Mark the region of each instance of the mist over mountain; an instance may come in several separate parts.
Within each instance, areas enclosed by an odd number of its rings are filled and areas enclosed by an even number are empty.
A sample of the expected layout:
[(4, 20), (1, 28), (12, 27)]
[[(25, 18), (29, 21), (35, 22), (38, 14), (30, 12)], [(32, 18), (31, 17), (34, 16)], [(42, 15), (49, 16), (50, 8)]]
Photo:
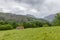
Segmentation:
[(52, 22), (55, 18), (56, 14), (53, 14), (49, 15), (43, 18), (46, 20), (50, 22)]

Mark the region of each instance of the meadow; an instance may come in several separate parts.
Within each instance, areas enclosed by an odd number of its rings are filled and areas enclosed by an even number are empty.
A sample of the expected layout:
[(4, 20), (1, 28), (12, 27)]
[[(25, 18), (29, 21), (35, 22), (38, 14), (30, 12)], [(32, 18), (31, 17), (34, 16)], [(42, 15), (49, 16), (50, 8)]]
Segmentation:
[(60, 27), (58, 26), (56, 27), (47, 27), (35, 28), (31, 28), (19, 30), (16, 29), (12, 30), (0, 31), (0, 40), (60, 40)]

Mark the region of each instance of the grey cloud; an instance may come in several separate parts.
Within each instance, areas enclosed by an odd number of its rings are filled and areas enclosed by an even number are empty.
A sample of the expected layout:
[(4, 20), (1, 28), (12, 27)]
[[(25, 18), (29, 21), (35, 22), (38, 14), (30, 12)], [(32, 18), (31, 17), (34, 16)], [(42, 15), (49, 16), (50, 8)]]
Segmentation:
[(44, 0), (14, 0), (20, 3), (21, 2), (33, 5), (35, 5), (39, 4), (40, 6), (41, 2), (42, 4)]
[(37, 8), (35, 9), (39, 8), (40, 8), (40, 7), (44, 2), (46, 0), (15, 0), (16, 2), (21, 3), (25, 3), (29, 5), (30, 5), (31, 8)]
[(43, 17), (47, 15), (54, 14), (52, 13), (60, 12), (60, 0), (0, 0), (0, 11), (7, 12), (9, 12), (19, 14), (25, 14), (23, 15), (27, 14), (31, 14), (36, 16), (37, 17)]

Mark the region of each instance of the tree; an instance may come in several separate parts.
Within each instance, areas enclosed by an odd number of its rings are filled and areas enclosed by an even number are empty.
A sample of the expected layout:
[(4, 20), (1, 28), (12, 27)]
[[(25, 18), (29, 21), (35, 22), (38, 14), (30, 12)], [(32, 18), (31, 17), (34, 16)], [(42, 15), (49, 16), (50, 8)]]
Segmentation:
[(24, 22), (23, 25), (25, 28), (33, 28), (37, 26), (33, 23), (31, 22)]
[(60, 13), (57, 13), (55, 17), (55, 19), (53, 23), (55, 26), (60, 26)]
[(8, 24), (4, 24), (6, 25), (0, 25), (0, 30), (8, 30), (13, 29), (12, 25)]
[(0, 23), (1, 25), (5, 24), (5, 21), (1, 20), (0, 19)]

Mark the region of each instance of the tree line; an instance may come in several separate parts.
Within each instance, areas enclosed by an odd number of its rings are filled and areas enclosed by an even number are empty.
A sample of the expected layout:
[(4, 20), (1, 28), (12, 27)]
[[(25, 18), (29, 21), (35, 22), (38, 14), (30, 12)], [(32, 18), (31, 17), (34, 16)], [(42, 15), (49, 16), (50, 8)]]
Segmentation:
[(37, 21), (39, 20), (34, 21), (24, 22), (18, 22), (20, 23), (13, 21), (8, 21), (0, 20), (0, 30), (5, 30), (16, 29), (16, 27), (20, 26), (24, 26), (24, 28), (31, 28), (44, 27), (51, 27), (56, 26), (60, 26), (60, 13), (57, 13), (54, 20), (53, 19), (53, 23), (52, 21), (51, 23), (45, 20), (46, 21)]

